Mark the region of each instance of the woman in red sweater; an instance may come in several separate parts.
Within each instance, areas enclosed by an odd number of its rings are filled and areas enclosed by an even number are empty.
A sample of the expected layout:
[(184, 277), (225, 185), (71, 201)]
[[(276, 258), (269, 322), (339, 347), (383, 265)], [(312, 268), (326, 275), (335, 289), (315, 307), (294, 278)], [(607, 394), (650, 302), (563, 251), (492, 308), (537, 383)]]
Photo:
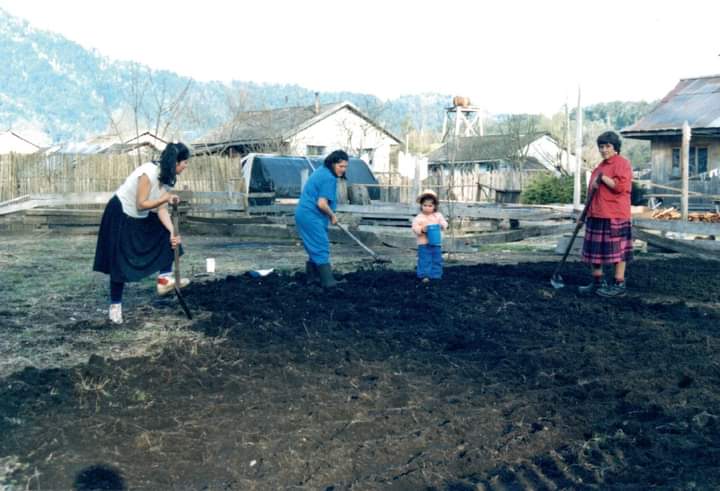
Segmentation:
[[(587, 294), (595, 293), (604, 297), (619, 297), (626, 293), (625, 277), (626, 263), (633, 258), (632, 228), (631, 221), (631, 202), (632, 170), (630, 162), (620, 155), (621, 145), (620, 137), (614, 132), (609, 131), (600, 135), (597, 139), (598, 148), (603, 160), (593, 171), (590, 181), (596, 190), (588, 212), (585, 227), (585, 237), (582, 250), (582, 260), (592, 265), (592, 283), (579, 288), (580, 292)], [(603, 264), (614, 264), (614, 282), (608, 285), (603, 278)], [(598, 182), (597, 177), (601, 172), (602, 176)]]

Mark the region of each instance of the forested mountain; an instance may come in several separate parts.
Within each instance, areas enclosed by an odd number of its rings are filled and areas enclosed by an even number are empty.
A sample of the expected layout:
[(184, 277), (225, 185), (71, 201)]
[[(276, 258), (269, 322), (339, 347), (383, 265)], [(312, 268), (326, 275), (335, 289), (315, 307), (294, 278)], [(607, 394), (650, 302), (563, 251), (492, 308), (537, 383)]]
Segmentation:
[[(166, 71), (157, 71), (136, 63), (110, 60), (96, 51), (87, 49), (59, 35), (38, 29), (0, 9), (0, 59), (4, 63), (0, 72), (0, 130), (29, 126), (42, 130), (52, 142), (82, 139), (90, 135), (111, 132), (133, 135), (136, 129), (149, 129), (160, 136), (192, 141), (240, 111), (313, 104), (314, 91), (296, 85), (260, 84), (248, 81), (237, 81), (227, 84), (216, 82), (200, 82)], [(429, 141), (436, 140), (442, 127), (445, 107), (450, 103), (451, 95), (436, 93), (404, 96), (384, 101), (372, 95), (347, 92), (320, 92), (321, 104), (348, 100), (402, 139), (409, 133), (423, 135)], [(617, 103), (594, 105), (585, 109), (587, 121), (610, 118), (614, 127), (622, 127), (643, 114), (650, 106), (646, 103)], [(488, 121), (487, 128), (492, 128), (492, 121)]]
[[(53, 33), (35, 29), (25, 21), (15, 17), (0, 9), (0, 58), (3, 62), (0, 78), (0, 129), (30, 124), (42, 129), (55, 141), (83, 138), (88, 135), (112, 130), (116, 125), (134, 123), (136, 113), (142, 125), (163, 134), (180, 134), (190, 139), (225, 121), (237, 111), (280, 107), (290, 105), (311, 105), (314, 101), (314, 91), (295, 85), (260, 84), (237, 80), (230, 84), (197, 82), (170, 72), (152, 70), (136, 63), (114, 61)], [(416, 128), (437, 129), (441, 127), (444, 107), (451, 99), (450, 95), (434, 94), (404, 96), (394, 100), (384, 101), (372, 95), (344, 92), (320, 93), (321, 103), (349, 100), (393, 131), (399, 132), (402, 126), (409, 124)]]

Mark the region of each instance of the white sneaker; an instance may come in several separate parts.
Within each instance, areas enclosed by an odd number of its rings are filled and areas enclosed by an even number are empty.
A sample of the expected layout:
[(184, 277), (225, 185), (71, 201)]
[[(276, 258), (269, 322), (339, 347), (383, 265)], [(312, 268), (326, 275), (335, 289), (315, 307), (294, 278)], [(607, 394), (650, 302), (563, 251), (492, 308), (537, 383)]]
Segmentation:
[[(158, 295), (162, 296), (166, 295), (174, 290), (175, 286), (175, 281), (174, 276), (166, 275), (162, 275), (157, 277), (157, 291)], [(187, 278), (181, 278), (180, 288), (186, 287), (191, 281)]]
[(112, 323), (117, 324), (123, 324), (122, 309), (122, 305), (119, 303), (115, 303), (110, 305), (109, 312), (109, 318)]

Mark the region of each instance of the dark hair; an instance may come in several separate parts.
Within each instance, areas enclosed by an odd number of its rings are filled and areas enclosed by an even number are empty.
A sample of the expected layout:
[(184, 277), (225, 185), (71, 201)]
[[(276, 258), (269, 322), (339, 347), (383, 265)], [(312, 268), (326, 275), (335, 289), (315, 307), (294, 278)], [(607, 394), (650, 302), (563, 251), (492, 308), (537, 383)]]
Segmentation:
[(434, 211), (438, 211), (439, 204), (437, 196), (434, 194), (429, 193), (425, 193), (421, 195), (420, 195), (417, 200), (419, 204), (420, 208), (421, 212), (424, 201), (430, 201), (433, 203), (434, 207)]
[(189, 159), (191, 155), (189, 148), (184, 144), (179, 142), (177, 143), (169, 143), (162, 152), (159, 163), (160, 169), (159, 182), (172, 188), (175, 184), (176, 180), (176, 166), (178, 162), (184, 161)]
[(597, 145), (606, 144), (611, 144), (614, 148), (615, 151), (619, 154), (621, 150), (622, 143), (618, 134), (612, 131), (606, 131), (597, 137)]
[(345, 151), (341, 150), (335, 150), (327, 156), (324, 160), (324, 164), (335, 176), (334, 166), (341, 161), (345, 161), (349, 163), (349, 156)]

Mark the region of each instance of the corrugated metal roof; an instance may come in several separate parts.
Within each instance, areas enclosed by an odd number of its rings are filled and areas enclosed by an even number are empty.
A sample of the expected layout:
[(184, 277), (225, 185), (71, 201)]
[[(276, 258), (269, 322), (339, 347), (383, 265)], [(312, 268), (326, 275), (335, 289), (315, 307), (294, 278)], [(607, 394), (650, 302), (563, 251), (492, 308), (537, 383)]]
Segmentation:
[(247, 144), (274, 141), (284, 141), (313, 124), (326, 118), (342, 108), (346, 107), (381, 130), (400, 143), (399, 139), (370, 119), (352, 104), (348, 102), (321, 105), (317, 114), (313, 105), (309, 106), (291, 107), (260, 111), (245, 112), (238, 114), (234, 120), (210, 132), (194, 143), (199, 146), (206, 145), (233, 143), (238, 144)]
[(520, 141), (515, 141), (510, 135), (492, 135), (473, 137), (457, 137), (457, 149), (455, 149), (455, 142), (451, 140), (429, 154), (427, 159), (431, 162), (486, 162), (504, 160), (512, 160), (516, 157), (518, 150), (523, 148), (532, 142), (545, 135), (545, 133), (525, 135), (520, 137)]
[[(302, 106), (260, 111), (252, 111), (239, 113), (233, 120), (211, 131), (196, 143), (256, 142), (265, 141), (285, 138), (287, 134), (304, 123), (318, 116), (314, 110), (314, 106)], [(319, 114), (330, 112), (341, 104), (321, 105)]]
[(167, 143), (164, 140), (147, 131), (126, 141), (122, 141), (118, 135), (100, 135), (94, 136), (87, 140), (78, 142), (66, 142), (57, 144), (42, 150), (42, 153), (46, 155), (59, 154), (97, 154), (106, 153), (119, 154), (131, 152), (139, 148), (146, 147), (158, 151), (162, 151)]
[(622, 135), (631, 136), (636, 133), (653, 132), (669, 132), (673, 133), (681, 131), (684, 121), (687, 121), (692, 129), (720, 129), (720, 75), (683, 79), (668, 93), (652, 111), (634, 124), (621, 130)]

